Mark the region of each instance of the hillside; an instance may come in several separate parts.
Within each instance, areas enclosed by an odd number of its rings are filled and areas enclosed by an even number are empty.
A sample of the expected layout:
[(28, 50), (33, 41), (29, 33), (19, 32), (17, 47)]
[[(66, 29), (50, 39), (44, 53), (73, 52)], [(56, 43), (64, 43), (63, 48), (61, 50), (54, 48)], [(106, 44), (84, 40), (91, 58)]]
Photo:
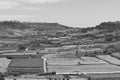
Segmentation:
[(118, 22), (104, 22), (99, 25), (96, 26), (91, 28), (84, 28), (79, 30), (79, 33), (78, 31), (74, 37), (73, 35), (73, 38), (82, 39), (92, 40), (93, 43), (102, 43), (115, 42), (120, 40), (120, 22), (116, 21)]
[(63, 25), (61, 25), (57, 23), (29, 23), (25, 22), (11, 21), (3, 21), (5, 22), (0, 22), (0, 36), (4, 37), (2, 36), (12, 37), (25, 36), (36, 35), (40, 35), (38, 34), (43, 33), (47, 31), (48, 32), (64, 31), (68, 29), (69, 29), (71, 28)]
[(9, 21), (2, 21), (4, 22), (0, 22), (0, 48), (1, 50), (6, 49), (18, 49), (21, 45), (28, 48), (33, 50), (38, 49), (43, 49), (47, 47), (57, 47), (69, 45), (79, 45), (96, 44), (100, 44), (104, 43), (105, 44), (110, 43), (108, 44), (117, 43), (118, 45), (120, 38), (120, 23), (119, 21), (113, 22), (104, 22), (94, 27), (82, 28), (74, 28), (66, 26), (56, 23), (33, 23), (27, 22)]
[(37, 47), (37, 48), (49, 46), (53, 46), (52, 42), (50, 45), (49, 42), (51, 41), (48, 41), (48, 38), (58, 37), (60, 36), (64, 36), (68, 30), (73, 29), (70, 27), (66, 26), (56, 23), (33, 23), (27, 22), (11, 21), (2, 21), (4, 22), (0, 22), (0, 40), (1, 48), (0, 48), (1, 50), (6, 48), (7, 49), (12, 48), (14, 49), (18, 48), (19, 44), (22, 44), (26, 46), (31, 46), (35, 48)]

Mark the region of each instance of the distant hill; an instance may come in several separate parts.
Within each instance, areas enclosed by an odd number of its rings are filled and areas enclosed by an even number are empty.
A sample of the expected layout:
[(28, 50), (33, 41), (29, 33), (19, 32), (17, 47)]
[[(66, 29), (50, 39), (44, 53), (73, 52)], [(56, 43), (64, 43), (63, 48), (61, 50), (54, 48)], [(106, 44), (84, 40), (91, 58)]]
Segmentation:
[(113, 30), (120, 30), (120, 22), (118, 21), (114, 22), (104, 22), (99, 25), (98, 25), (94, 28), (102, 30), (104, 29), (111, 30), (115, 31)]
[(69, 45), (75, 45), (98, 44), (105, 44), (109, 43), (109, 44), (118, 42), (119, 44), (120, 40), (120, 23), (119, 21), (113, 22), (104, 22), (94, 27), (82, 28), (74, 28), (63, 25), (56, 23), (40, 23), (28, 22), (10, 21), (2, 21), (4, 22), (0, 22), (0, 49), (7, 48), (7, 49), (12, 48), (14, 49), (19, 48), (19, 45), (22, 44), (27, 47), (31, 49), (43, 49), (47, 47), (57, 47)]
[(4, 22), (0, 22), (0, 36), (15, 37), (19, 36), (23, 36), (36, 35), (41, 32), (41, 33), (44, 32), (48, 32), (51, 31), (49, 32), (64, 31), (70, 29), (70, 27), (58, 24), (59, 23), (33, 23), (25, 22), (11, 21), (2, 21)]
[(41, 23), (27, 22), (11, 21), (2, 21), (4, 22), (0, 22), (0, 49), (15, 49), (19, 47), (19, 44), (22, 44), (33, 49), (40, 48), (49, 47), (51, 47), (58, 44), (50, 43), (52, 42), (47, 39), (50, 38), (58, 37), (62, 36), (66, 36), (66, 32), (74, 28), (70, 27), (56, 23)]
[(27, 28), (33, 29), (38, 28), (42, 30), (42, 29), (47, 30), (48, 30), (51, 29), (49, 30), (54, 29), (61, 29), (59, 30), (69, 29), (70, 27), (58, 24), (59, 23), (34, 23), (30, 22), (32, 23), (28, 22), (24, 22), (14, 21), (2, 21), (4, 22), (0, 22), (0, 28), (4, 28), (5, 30), (5, 28), (18, 29), (29, 29)]

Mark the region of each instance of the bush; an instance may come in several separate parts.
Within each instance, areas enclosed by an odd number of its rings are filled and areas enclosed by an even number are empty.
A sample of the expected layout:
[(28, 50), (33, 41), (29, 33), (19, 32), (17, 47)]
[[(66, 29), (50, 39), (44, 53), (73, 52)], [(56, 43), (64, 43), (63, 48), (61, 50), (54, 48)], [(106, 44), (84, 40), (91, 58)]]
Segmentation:
[(20, 44), (18, 47), (18, 51), (25, 51), (26, 50), (26, 46), (24, 44)]
[(114, 37), (111, 33), (110, 35), (106, 35), (106, 36), (105, 40), (107, 41), (111, 41), (115, 38)]
[(104, 53), (107, 54), (111, 54), (119, 51), (119, 47), (118, 49), (116, 45), (109, 45), (109, 46), (105, 48)]

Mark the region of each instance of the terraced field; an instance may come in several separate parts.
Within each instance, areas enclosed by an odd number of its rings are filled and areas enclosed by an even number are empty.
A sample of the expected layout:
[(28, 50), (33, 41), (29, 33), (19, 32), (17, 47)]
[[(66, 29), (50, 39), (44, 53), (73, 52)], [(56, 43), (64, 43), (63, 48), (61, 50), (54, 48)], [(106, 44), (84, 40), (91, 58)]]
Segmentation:
[(120, 66), (118, 66), (118, 65), (120, 61), (120, 60), (119, 60), (116, 58), (112, 57), (109, 55), (98, 55), (100, 56), (96, 56), (99, 58), (93, 57), (89, 57), (73, 58), (48, 58), (47, 63), (47, 68), (48, 72), (52, 72), (56, 71), (58, 73), (62, 73), (60, 74), (65, 73), (63, 74), (70, 73), (87, 73), (85, 74), (92, 73), (120, 73)]
[(48, 59), (47, 62), (48, 65), (53, 65), (51, 66), (55, 65), (59, 66), (62, 65), (60, 66), (64, 65), (62, 66), (71, 65), (78, 65), (78, 63), (80, 59), (78, 58), (50, 58), (52, 59)]
[(94, 64), (98, 65), (102, 64), (106, 64), (108, 63), (104, 61), (94, 57), (81, 57), (80, 64)]
[(91, 73), (120, 73), (120, 67), (108, 64), (104, 64), (106, 65), (86, 65), (72, 66), (47, 66), (48, 70), (48, 72), (51, 72), (56, 71), (58, 73), (88, 73), (86, 74)]
[(99, 64), (97, 65), (102, 64), (106, 64), (108, 63), (104, 61), (96, 58), (94, 57), (83, 57), (79, 58), (48, 58), (47, 63), (49, 65), (80, 65), (87, 64), (85, 65), (90, 64), (97, 64), (95, 65)]
[(120, 59), (120, 53), (113, 53), (111, 56), (115, 57), (119, 59)]
[(120, 60), (116, 58), (109, 55), (98, 55), (97, 57), (100, 59), (105, 61), (111, 64), (120, 66)]

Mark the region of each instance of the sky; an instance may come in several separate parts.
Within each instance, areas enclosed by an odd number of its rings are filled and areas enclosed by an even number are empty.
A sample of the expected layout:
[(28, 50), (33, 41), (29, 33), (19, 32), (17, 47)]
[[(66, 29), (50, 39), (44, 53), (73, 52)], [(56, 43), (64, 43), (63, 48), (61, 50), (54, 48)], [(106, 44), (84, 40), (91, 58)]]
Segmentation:
[(28, 22), (45, 22), (54, 23), (58, 23), (72, 27), (82, 27), (80, 28), (87, 27), (93, 27), (101, 23), (102, 22), (115, 21), (119, 21), (120, 19), (120, 0), (0, 0), (0, 21), (8, 20), (14, 20)]

